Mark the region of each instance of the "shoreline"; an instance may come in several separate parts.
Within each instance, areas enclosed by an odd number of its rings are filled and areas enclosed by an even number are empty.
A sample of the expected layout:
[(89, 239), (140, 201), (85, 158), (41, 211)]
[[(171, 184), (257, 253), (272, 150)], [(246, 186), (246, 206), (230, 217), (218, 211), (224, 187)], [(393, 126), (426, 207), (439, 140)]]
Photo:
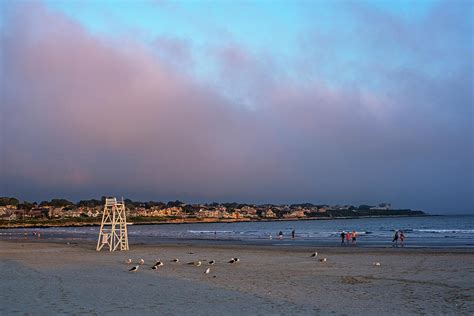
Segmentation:
[[(417, 217), (423, 217), (444, 216), (446, 215), (426, 214), (418, 214), (416, 215), (376, 215), (368, 216), (336, 217), (321, 217), (299, 218), (267, 219), (232, 219), (188, 220), (184, 219), (172, 220), (160, 220), (140, 221), (134, 222), (130, 221), (126, 224), (135, 226), (142, 225), (159, 225), (182, 224), (198, 224), (221, 223), (259, 222), (283, 222), (300, 221), (323, 220), (342, 220), (357, 219), (380, 218), (394, 218)], [(26, 222), (10, 224), (0, 222), (0, 229), (32, 228), (72, 227), (100, 226), (101, 222), (99, 219), (98, 221), (84, 222), (76, 222), (72, 221), (64, 223), (57, 223), (45, 221), (38, 223), (24, 223)]]
[[(142, 248), (171, 247), (190, 247), (220, 249), (258, 249), (278, 252), (281, 251), (289, 251), (304, 252), (311, 251), (316, 248), (324, 249), (324, 252), (337, 253), (365, 253), (384, 252), (397, 254), (414, 253), (447, 254), (452, 253), (474, 255), (473, 247), (463, 246), (452, 247), (431, 245), (427, 246), (416, 246), (394, 247), (382, 244), (376, 246), (372, 245), (342, 246), (332, 243), (301, 243), (289, 244), (284, 242), (280, 244), (270, 244), (263, 242), (230, 240), (222, 239), (213, 240), (205, 239), (178, 239), (170, 238), (168, 239), (161, 239), (153, 243), (146, 243), (138, 241), (129, 243), (131, 251)], [(71, 238), (44, 238), (42, 239), (0, 239), (0, 243), (40, 245), (55, 245), (59, 246), (70, 245), (80, 246), (82, 248), (95, 251), (97, 240), (91, 240)], [(126, 251), (115, 251), (115, 253), (126, 253)]]

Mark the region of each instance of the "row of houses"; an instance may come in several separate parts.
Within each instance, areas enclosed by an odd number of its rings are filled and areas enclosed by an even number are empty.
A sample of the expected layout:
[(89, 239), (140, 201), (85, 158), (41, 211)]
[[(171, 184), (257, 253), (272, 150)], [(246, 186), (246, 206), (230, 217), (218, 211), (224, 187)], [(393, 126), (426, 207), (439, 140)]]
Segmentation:
[[(204, 204), (196, 205), (188, 205), (184, 204), (181, 206), (156, 206), (148, 208), (142, 207), (137, 207), (127, 208), (127, 216), (133, 217), (188, 218), (186, 217), (217, 219), (240, 219), (246, 218), (250, 219), (265, 218), (303, 218), (307, 216), (314, 216), (318, 213), (325, 213), (329, 211), (354, 209), (354, 206), (344, 205), (338, 205), (334, 206), (324, 205), (317, 205), (302, 206), (294, 205), (290, 206), (286, 205), (281, 206), (269, 205), (254, 206), (248, 205), (227, 208), (223, 205), (208, 205)], [(17, 209), (16, 206), (0, 206), (0, 220), (13, 220), (33, 218), (42, 218), (46, 219), (63, 218), (77, 218), (81, 217), (96, 218), (102, 216), (102, 206), (92, 207), (53, 207), (49, 206), (35, 207), (30, 210)], [(369, 209), (373, 210), (390, 210), (392, 206), (388, 203), (382, 203)]]

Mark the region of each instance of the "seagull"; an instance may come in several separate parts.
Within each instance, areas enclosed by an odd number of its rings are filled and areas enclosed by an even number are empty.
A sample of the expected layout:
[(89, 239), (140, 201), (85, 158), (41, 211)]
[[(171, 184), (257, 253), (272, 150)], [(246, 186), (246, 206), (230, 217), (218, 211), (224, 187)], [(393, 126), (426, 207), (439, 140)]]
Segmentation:
[(163, 262), (159, 261), (157, 261), (154, 266), (159, 267), (163, 266), (165, 264)]
[(228, 262), (228, 263), (233, 264), (241, 261), (240, 260), (240, 259), (236, 257), (234, 258), (233, 258), (229, 261)]
[(207, 268), (204, 273), (207, 274), (211, 273), (210, 272), (210, 268)]
[(137, 265), (133, 267), (128, 271), (132, 272), (136, 272), (138, 270), (139, 266)]
[(153, 270), (157, 270), (158, 268), (159, 267), (155, 265), (150, 268)]
[(131, 264), (132, 262), (132, 258), (131, 260), (130, 258), (126, 260), (126, 264)]
[(201, 264), (201, 261), (193, 262), (195, 261), (187, 263), (190, 265), (194, 265), (198, 267), (201, 266), (202, 262)]
[(326, 262), (327, 260), (327, 258), (323, 258), (318, 260), (321, 262)]
[(319, 255), (317, 254), (319, 253), (315, 252), (310, 256), (315, 258)]
[(144, 263), (144, 259), (140, 258), (139, 260), (139, 264), (143, 265)]
[(214, 262), (216, 261), (212, 260), (208, 262), (209, 265), (213, 265), (216, 263)]
[(178, 260), (180, 259), (176, 258), (171, 261), (178, 263), (180, 261)]
[(381, 263), (379, 262), (374, 262), (373, 265), (376, 266), (381, 266)]

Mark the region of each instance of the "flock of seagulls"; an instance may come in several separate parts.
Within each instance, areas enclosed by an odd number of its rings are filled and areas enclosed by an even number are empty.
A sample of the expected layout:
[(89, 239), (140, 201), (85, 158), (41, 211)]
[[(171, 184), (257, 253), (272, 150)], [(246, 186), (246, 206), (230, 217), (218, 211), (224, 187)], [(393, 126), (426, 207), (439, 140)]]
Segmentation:
[[(140, 266), (145, 264), (144, 258), (140, 258), (138, 261), (138, 265), (136, 265), (129, 269), (130, 272), (137, 272)], [(154, 265), (150, 268), (153, 270), (158, 270), (159, 268), (164, 266), (164, 262), (156, 258)], [(199, 267), (203, 264), (200, 260), (197, 261), (191, 261), (186, 264), (191, 265)], [(240, 259), (237, 257), (235, 257), (230, 259), (227, 263), (233, 265), (231, 264), (236, 264), (240, 262)], [(309, 256), (316, 259), (318, 256), (318, 252), (314, 252)], [(327, 258), (325, 257), (318, 259), (318, 261), (323, 263), (327, 262)], [(373, 262), (373, 266), (380, 267), (382, 263), (378, 262)], [(216, 261), (214, 260), (210, 260), (207, 265), (215, 265)], [(211, 270), (209, 266), (204, 272), (204, 274), (209, 274)], [(132, 264), (132, 259), (130, 258), (125, 261), (126, 264)], [(179, 263), (180, 261), (177, 257), (171, 261), (174, 263)]]
[[(144, 265), (145, 263), (144, 259), (142, 258), (141, 257), (138, 261), (138, 265), (136, 265), (129, 269), (129, 272), (135, 272), (139, 270), (140, 265)], [(158, 270), (160, 267), (164, 266), (164, 262), (158, 259), (156, 259), (154, 265), (150, 268), (153, 270)], [(188, 265), (193, 265), (197, 267), (200, 267), (203, 263), (199, 260), (197, 261), (188, 262)], [(240, 262), (240, 258), (234, 257), (227, 263), (232, 264)], [(127, 264), (132, 264), (132, 260), (133, 259), (129, 258), (124, 262)], [(214, 260), (210, 260), (207, 265), (215, 265), (216, 261)], [(211, 270), (209, 267), (204, 271), (204, 274), (209, 274)], [(178, 263), (181, 261), (177, 258), (176, 258), (171, 261), (174, 263)]]

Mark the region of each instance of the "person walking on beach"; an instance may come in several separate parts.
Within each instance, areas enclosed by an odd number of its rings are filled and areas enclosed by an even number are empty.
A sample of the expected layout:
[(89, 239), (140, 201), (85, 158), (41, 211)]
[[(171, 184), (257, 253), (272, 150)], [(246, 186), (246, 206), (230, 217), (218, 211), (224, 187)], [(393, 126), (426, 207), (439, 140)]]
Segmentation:
[(403, 232), (404, 231), (400, 231), (400, 235), (399, 235), (401, 246), (402, 247), (404, 246), (404, 242), (405, 236)]
[(340, 235), (341, 239), (341, 246), (343, 246), (345, 241), (345, 233), (343, 230)]
[(395, 231), (395, 233), (394, 237), (392, 241), (392, 243), (396, 243), (394, 244), (396, 248), (397, 246), (398, 248), (398, 241), (399, 235), (399, 231), (397, 231), (399, 230)]
[(280, 239), (283, 239), (283, 233), (281, 230), (278, 235), (279, 240)]
[(355, 230), (353, 230), (352, 235), (352, 244), (355, 245), (356, 245), (356, 238), (357, 236)]
[(292, 239), (295, 239), (295, 229), (293, 229), (292, 232)]
[(346, 237), (347, 245), (351, 244), (350, 243), (351, 234), (349, 230), (346, 234)]

